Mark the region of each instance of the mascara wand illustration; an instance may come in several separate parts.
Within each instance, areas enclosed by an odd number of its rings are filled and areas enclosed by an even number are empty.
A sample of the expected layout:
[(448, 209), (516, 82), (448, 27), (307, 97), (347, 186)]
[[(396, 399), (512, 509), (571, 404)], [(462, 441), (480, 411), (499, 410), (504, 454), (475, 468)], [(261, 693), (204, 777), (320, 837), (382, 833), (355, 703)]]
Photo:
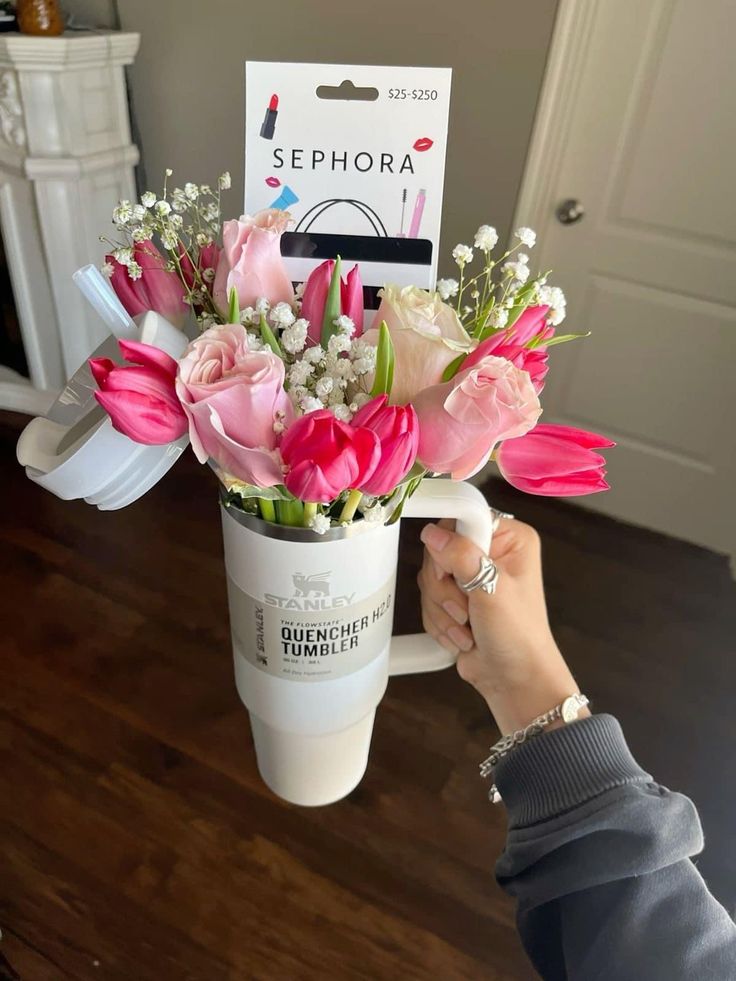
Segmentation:
[(396, 236), (400, 238), (406, 237), (404, 233), (404, 229), (405, 211), (407, 199), (407, 189), (405, 188), (402, 192), (402, 198), (401, 217), (400, 230)]

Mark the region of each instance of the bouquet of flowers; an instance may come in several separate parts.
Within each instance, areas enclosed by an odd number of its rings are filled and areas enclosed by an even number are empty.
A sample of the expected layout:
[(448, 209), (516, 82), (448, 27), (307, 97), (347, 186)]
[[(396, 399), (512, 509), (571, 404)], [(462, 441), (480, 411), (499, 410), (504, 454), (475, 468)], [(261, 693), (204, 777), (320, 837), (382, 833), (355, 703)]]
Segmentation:
[[(535, 245), (535, 232), (519, 227), (513, 246), (494, 259), (499, 237), (491, 226), (481, 225), (471, 247), (460, 243), (452, 250), (459, 278), (438, 280), (436, 291), (385, 285), (373, 322), (364, 330), (363, 290), (357, 265), (343, 278), (339, 257), (325, 262), (294, 290), (280, 253), (280, 240), (291, 219), (287, 211), (269, 210), (220, 223), (220, 193), (231, 184), (226, 172), (213, 187), (189, 183), (168, 191), (169, 170), (162, 194), (144, 193), (139, 203), (119, 202), (112, 218), (124, 241), (113, 242), (103, 270), (131, 317), (151, 309), (181, 327), (192, 310), (200, 331), (178, 362), (155, 346), (120, 340), (124, 367), (100, 357), (89, 362), (99, 389), (95, 394), (118, 430), (139, 443), (166, 444), (188, 433), (198, 461), (210, 463), (226, 491), (227, 502), (275, 523), (306, 526), (319, 534), (357, 517), (376, 522), (396, 521), (407, 498), (426, 474), (448, 474), (457, 481), (473, 476), (492, 458), (509, 484), (536, 495), (582, 495), (607, 489), (603, 457), (594, 451), (614, 444), (599, 434), (539, 422), (549, 347), (585, 335), (556, 333), (565, 315), (565, 297), (544, 275), (532, 276), (527, 251)], [(470, 269), (479, 253), (483, 266), (473, 275)]]

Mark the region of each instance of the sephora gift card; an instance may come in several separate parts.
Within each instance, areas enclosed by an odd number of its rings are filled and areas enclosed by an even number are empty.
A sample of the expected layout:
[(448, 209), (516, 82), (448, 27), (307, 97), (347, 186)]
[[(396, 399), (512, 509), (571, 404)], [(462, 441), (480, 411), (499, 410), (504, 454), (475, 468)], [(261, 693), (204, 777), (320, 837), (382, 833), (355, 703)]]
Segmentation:
[(250, 61), (246, 66), (246, 149), (245, 212), (252, 213), (268, 206), (288, 210), (294, 218), (294, 230), (283, 237), (283, 250), (293, 281), (302, 281), (323, 259), (340, 255), (346, 264), (360, 263), (362, 280), (372, 293), (386, 282), (434, 287), (441, 216), (451, 69), (263, 63)]

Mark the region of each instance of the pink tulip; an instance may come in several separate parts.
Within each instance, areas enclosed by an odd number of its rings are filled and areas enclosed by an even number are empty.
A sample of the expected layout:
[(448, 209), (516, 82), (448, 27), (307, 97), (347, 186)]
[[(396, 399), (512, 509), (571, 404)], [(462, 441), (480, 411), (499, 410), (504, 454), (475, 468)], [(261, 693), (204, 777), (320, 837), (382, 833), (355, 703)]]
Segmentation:
[[(213, 242), (199, 249), (197, 263), (200, 275), (209, 270), (215, 271), (219, 262), (220, 248)], [(192, 290), (196, 284), (195, 268), (188, 253), (181, 244), (178, 252), (182, 275), (187, 286)]]
[(546, 316), (550, 306), (527, 307), (513, 326), (492, 336), (481, 342), (462, 364), (462, 370), (472, 367), (488, 355), (505, 358), (510, 361), (518, 368), (529, 373), (537, 395), (541, 392), (544, 386), (544, 380), (548, 370), (548, 352), (544, 345), (531, 349), (525, 346), (534, 338), (550, 339), (554, 334), (554, 327), (546, 323)]
[(168, 354), (153, 346), (129, 340), (119, 340), (122, 356), (134, 366), (117, 366), (109, 358), (94, 358), (89, 360), (90, 369), (100, 389), (94, 393), (96, 399), (108, 413), (114, 428), (136, 442), (149, 445), (166, 444), (181, 437), (187, 431), (187, 418), (176, 396), (174, 384), (177, 364)]
[(357, 428), (362, 427), (370, 429), (378, 436), (380, 443), (380, 459), (372, 475), (358, 487), (362, 492), (378, 497), (393, 491), (410, 470), (416, 458), (419, 440), (419, 426), (417, 416), (413, 406), (388, 406), (388, 396), (384, 394), (373, 399), (361, 408), (353, 418), (352, 425)]
[(344, 490), (363, 486), (373, 473), (381, 458), (381, 448), (379, 437), (369, 429), (355, 427), (337, 420), (331, 411), (323, 409), (311, 412), (298, 419), (287, 431), (281, 443), (281, 452), (288, 469), (284, 482), (288, 490), (295, 496), (307, 502), (328, 503)]
[(127, 267), (120, 263), (111, 255), (106, 255), (106, 260), (113, 268), (110, 282), (116, 294), (131, 317), (152, 310), (160, 314), (176, 326), (182, 328), (189, 309), (184, 300), (184, 287), (177, 273), (166, 269), (166, 260), (151, 241), (135, 243), (133, 247), (133, 259), (141, 266), (141, 277), (135, 280), (130, 277)]
[(293, 406), (284, 389), (284, 365), (281, 359), (268, 350), (248, 351), (247, 331), (240, 323), (209, 328), (191, 343), (179, 363), (175, 388), (188, 419), (192, 448), (201, 464), (212, 458), (224, 471), (241, 480), (260, 487), (272, 486), (283, 482), (281, 459), (278, 451), (279, 433), (293, 420)]
[[(305, 283), (302, 301), (301, 316), (309, 322), (309, 338), (315, 345), (320, 342), (322, 331), (326, 301), (336, 262), (330, 259), (322, 263), (312, 271)], [(357, 263), (348, 274), (345, 281), (341, 279), (341, 305), (340, 314), (349, 317), (355, 325), (354, 337), (361, 336), (363, 329), (363, 288)]]
[(496, 444), (502, 440), (524, 435), (534, 426), (541, 412), (541, 406), (528, 374), (501, 357), (487, 356), (474, 366), (459, 373), (449, 382), (428, 387), (419, 392), (413, 401), (420, 423), (419, 461), (430, 470), (439, 473), (450, 473), (453, 479), (466, 479), (481, 469), (488, 460)]
[(363, 329), (364, 307), (363, 288), (358, 265), (356, 263), (347, 275), (346, 280), (341, 282), (341, 300), (342, 314), (350, 318), (355, 326), (355, 332), (353, 336), (361, 336)]
[(292, 304), (294, 300), (293, 288), (280, 252), (281, 237), (291, 220), (288, 213), (277, 209), (260, 211), (254, 217), (244, 216), (239, 220), (224, 221), (222, 231), (223, 247), (219, 257), (212, 291), (214, 300), (222, 312), (227, 311), (229, 306), (229, 292), (232, 287), (236, 289), (240, 308), (255, 306), (257, 299), (266, 298), (272, 306), (281, 301)]
[(540, 424), (524, 436), (504, 441), (498, 449), (496, 457), (501, 474), (513, 486), (527, 493), (546, 496), (573, 496), (591, 494), (610, 489), (605, 479), (605, 459), (592, 449), (613, 447), (615, 443), (598, 434), (560, 425)]
[(181, 274), (186, 286), (190, 289), (194, 288), (196, 281), (195, 267), (183, 245), (180, 245), (178, 252), (179, 265), (181, 270)]

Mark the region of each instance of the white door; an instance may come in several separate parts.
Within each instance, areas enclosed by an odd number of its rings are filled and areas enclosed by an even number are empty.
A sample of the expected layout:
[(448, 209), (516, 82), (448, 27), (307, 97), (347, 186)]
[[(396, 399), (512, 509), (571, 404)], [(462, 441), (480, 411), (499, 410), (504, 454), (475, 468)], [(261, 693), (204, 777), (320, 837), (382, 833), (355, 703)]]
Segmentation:
[[(736, 73), (732, 47), (736, 31), (736, 1), (720, 0), (563, 0), (517, 213), (517, 223), (534, 226), (540, 235), (534, 258), (568, 294), (568, 315), (563, 332), (593, 331), (591, 338), (551, 349), (552, 368), (543, 400), (546, 419), (604, 432), (619, 443), (608, 455), (611, 491), (579, 500), (587, 507), (724, 552), (736, 552), (734, 432), (736, 384)], [(554, 213), (564, 199), (577, 199), (585, 210), (582, 219), (563, 225)]]

